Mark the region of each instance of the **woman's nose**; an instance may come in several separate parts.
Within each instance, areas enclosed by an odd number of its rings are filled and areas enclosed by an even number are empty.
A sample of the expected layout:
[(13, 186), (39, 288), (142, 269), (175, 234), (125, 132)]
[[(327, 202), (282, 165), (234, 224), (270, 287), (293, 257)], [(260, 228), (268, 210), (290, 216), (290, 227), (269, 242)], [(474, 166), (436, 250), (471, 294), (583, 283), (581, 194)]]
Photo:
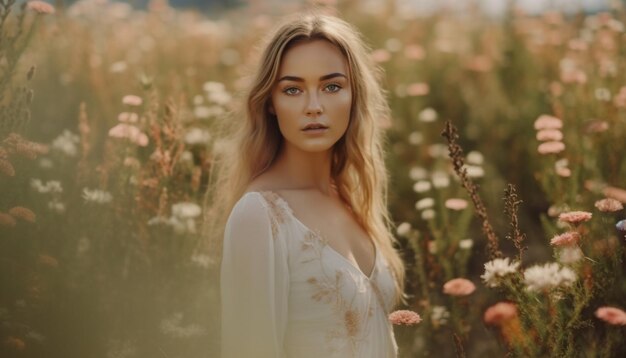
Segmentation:
[(306, 110), (306, 114), (309, 115), (320, 115), (323, 111), (318, 97), (317, 94), (313, 93), (309, 96), (309, 99)]

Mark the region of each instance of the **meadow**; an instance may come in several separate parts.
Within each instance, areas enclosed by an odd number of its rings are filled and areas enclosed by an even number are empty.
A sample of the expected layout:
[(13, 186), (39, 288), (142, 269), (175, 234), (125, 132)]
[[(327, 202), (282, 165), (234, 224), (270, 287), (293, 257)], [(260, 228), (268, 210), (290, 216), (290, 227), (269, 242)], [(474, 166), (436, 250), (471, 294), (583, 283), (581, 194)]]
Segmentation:
[[(526, 14), (509, 1), (509, 11), (498, 19), (488, 17), (476, 7), (460, 14), (444, 9), (426, 17), (390, 1), (316, 1), (319, 10), (342, 16), (363, 32), (372, 49), (371, 56), (383, 69), (393, 116), (379, 124), (386, 128), (389, 177), (389, 206), (407, 271), (408, 306), (396, 308), (419, 313), (421, 323), (394, 326), (402, 357), (626, 357), (626, 211), (626, 32), (626, 8), (617, 0), (607, 12), (566, 14), (550, 10), (538, 15)], [(210, 14), (171, 8), (165, 0), (152, 0), (146, 10), (107, 0), (81, 0), (69, 6), (34, 1), (21, 5), (12, 0), (0, 0), (0, 357), (217, 357), (219, 352), (218, 263), (202, 235), (205, 195), (213, 158), (221, 143), (215, 130), (239, 104), (256, 58), (255, 46), (281, 15), (306, 8), (312, 4), (267, 8), (259, 5)]]

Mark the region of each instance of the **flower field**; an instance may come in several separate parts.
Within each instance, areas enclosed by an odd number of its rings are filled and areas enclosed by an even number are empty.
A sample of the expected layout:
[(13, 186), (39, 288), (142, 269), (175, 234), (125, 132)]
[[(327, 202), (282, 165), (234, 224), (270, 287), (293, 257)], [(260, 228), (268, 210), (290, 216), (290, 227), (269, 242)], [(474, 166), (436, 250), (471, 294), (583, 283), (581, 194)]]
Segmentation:
[[(536, 16), (517, 9), (513, 0), (502, 18), (490, 18), (475, 7), (464, 13), (442, 10), (424, 17), (391, 1), (317, 1), (319, 10), (342, 16), (362, 31), (372, 48), (371, 56), (383, 69), (393, 116), (380, 122), (387, 130), (387, 161), (390, 179), (389, 206), (407, 271), (407, 304), (390, 315), (402, 357), (626, 357), (626, 67), (626, 5), (616, 0), (606, 12), (565, 14), (549, 10)], [(219, 357), (218, 261), (202, 233), (210, 168), (222, 141), (215, 128), (233, 119), (255, 63), (257, 43), (281, 15), (310, 7), (311, 3), (268, 8), (258, 4), (210, 14), (170, 7), (165, 0), (152, 0), (145, 10), (106, 0), (81, 0), (70, 5), (0, 0), (0, 357)]]

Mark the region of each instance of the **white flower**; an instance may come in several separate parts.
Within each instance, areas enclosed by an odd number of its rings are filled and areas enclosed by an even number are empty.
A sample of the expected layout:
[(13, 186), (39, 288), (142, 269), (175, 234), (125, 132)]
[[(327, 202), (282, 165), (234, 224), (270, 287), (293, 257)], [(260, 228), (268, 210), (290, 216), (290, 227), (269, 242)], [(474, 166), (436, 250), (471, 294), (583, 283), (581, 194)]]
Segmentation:
[(442, 306), (433, 306), (431, 314), (431, 321), (436, 325), (441, 325), (446, 324), (450, 316), (450, 314), (446, 307)]
[(509, 274), (512, 274), (516, 272), (520, 264), (519, 262), (513, 262), (509, 263), (509, 258), (497, 258), (484, 264), (485, 272), (481, 277), (485, 283), (489, 287), (498, 287), (500, 284), (499, 278), (504, 277)]
[(193, 154), (189, 151), (186, 150), (181, 154), (180, 159), (181, 162), (193, 162)]
[(423, 135), (421, 132), (413, 131), (415, 132), (411, 132), (408, 138), (409, 143), (413, 145), (418, 145), (422, 143), (423, 141)]
[(180, 218), (175, 216), (171, 216), (171, 217), (167, 219), (167, 225), (171, 226), (176, 234), (182, 235), (187, 233), (194, 234), (196, 233), (196, 225), (195, 220), (191, 218), (185, 219)]
[(225, 90), (225, 87), (223, 83), (213, 81), (209, 81), (205, 83), (204, 82), (203, 87), (204, 91), (209, 92), (221, 92)]
[(436, 215), (435, 211), (432, 209), (425, 209), (421, 214), (422, 219), (425, 220), (429, 220), (433, 219)]
[(427, 197), (428, 198), (424, 198), (416, 202), (415, 206), (417, 210), (422, 210), (427, 209), (433, 207), (435, 202), (433, 198)]
[(194, 108), (194, 116), (201, 119), (205, 119), (210, 117), (211, 113), (211, 111), (209, 107), (201, 105), (199, 105)]
[(413, 180), (415, 181), (425, 179), (428, 175), (428, 171), (425, 169), (421, 167), (416, 166), (411, 168), (409, 173), (409, 177)]
[(128, 67), (125, 61), (119, 61), (114, 63), (109, 67), (109, 72), (114, 73), (120, 73), (126, 71), (126, 70)]
[(575, 282), (577, 278), (575, 272), (566, 267), (559, 267), (559, 264), (555, 263), (548, 263), (543, 265), (536, 265), (529, 268), (524, 271), (524, 281), (529, 291), (540, 291), (549, 290), (561, 286), (568, 286)]
[(39, 161), (39, 167), (43, 169), (50, 169), (54, 167), (54, 162), (51, 160), (47, 158), (41, 158)]
[(467, 155), (467, 162), (474, 165), (482, 165), (484, 161), (484, 157), (483, 156), (480, 152), (476, 151), (470, 151)]
[(400, 236), (404, 236), (408, 235), (411, 229), (411, 225), (407, 222), (402, 222), (397, 228), (397, 234)]
[(40, 193), (62, 193), (63, 189), (60, 182), (56, 180), (48, 181), (44, 184), (40, 179), (31, 179), (31, 187), (35, 190)]
[(484, 170), (482, 167), (474, 165), (465, 165), (464, 167), (467, 171), (467, 173), (468, 177), (473, 178), (480, 178), (484, 176)]
[(579, 261), (583, 258), (583, 253), (578, 246), (574, 246), (568, 245), (563, 247), (559, 252), (559, 262), (566, 265), (575, 263)]
[(471, 249), (473, 246), (473, 240), (471, 239), (462, 239), (464, 240), (460, 240), (459, 245), (460, 248), (463, 249)]
[(434, 109), (430, 108), (426, 108), (419, 113), (418, 117), (419, 121), (429, 123), (427, 122), (432, 122), (436, 121), (438, 117), (437, 113)]
[(210, 140), (211, 136), (208, 130), (203, 129), (199, 128), (190, 128), (186, 133), (184, 137), (185, 143), (192, 145), (196, 145), (207, 144)]
[(147, 224), (148, 226), (163, 225), (169, 224), (169, 220), (166, 218), (161, 216), (157, 216), (148, 220)]
[(431, 176), (433, 184), (434, 187), (439, 189), (440, 188), (444, 188), (448, 187), (450, 183), (450, 179), (447, 173), (446, 173), (442, 171), (434, 171)]
[(53, 212), (60, 214), (64, 213), (66, 209), (65, 204), (61, 202), (56, 199), (51, 200), (53, 201), (48, 202), (48, 208)]
[(61, 135), (60, 135), (52, 141), (51, 148), (60, 152), (70, 157), (75, 157), (78, 153), (78, 148), (77, 144), (81, 141), (80, 140), (79, 136), (75, 134), (68, 130), (64, 130)]
[(190, 202), (180, 202), (172, 205), (172, 216), (182, 219), (192, 219), (197, 217), (201, 214), (202, 210), (200, 206), (194, 203)]
[(430, 190), (431, 188), (431, 184), (429, 181), (423, 180), (418, 180), (413, 186), (413, 190), (418, 193), (422, 193)]
[(112, 195), (108, 192), (101, 190), (97, 189), (91, 190), (87, 188), (83, 188), (83, 193), (82, 197), (84, 198), (86, 202), (92, 202), (98, 204), (104, 204), (108, 203), (112, 201)]
[(611, 92), (606, 88), (599, 88), (595, 89), (595, 98), (601, 101), (605, 101), (607, 102), (611, 100)]
[(207, 94), (207, 96), (208, 100), (214, 103), (222, 106), (228, 104), (231, 100), (231, 95), (228, 93), (224, 91), (225, 92), (212, 92)]

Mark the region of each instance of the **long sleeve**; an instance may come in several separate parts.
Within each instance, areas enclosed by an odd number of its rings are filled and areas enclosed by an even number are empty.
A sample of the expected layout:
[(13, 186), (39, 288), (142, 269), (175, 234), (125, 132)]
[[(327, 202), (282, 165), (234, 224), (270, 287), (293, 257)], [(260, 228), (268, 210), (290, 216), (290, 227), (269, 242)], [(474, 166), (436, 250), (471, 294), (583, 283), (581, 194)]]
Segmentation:
[(280, 240), (272, 229), (272, 217), (259, 195), (245, 195), (232, 210), (225, 228), (221, 274), (222, 344), (222, 358), (245, 358), (249, 357), (270, 358), (284, 357), (283, 342), (286, 328), (288, 304), (289, 278), (285, 240)]

